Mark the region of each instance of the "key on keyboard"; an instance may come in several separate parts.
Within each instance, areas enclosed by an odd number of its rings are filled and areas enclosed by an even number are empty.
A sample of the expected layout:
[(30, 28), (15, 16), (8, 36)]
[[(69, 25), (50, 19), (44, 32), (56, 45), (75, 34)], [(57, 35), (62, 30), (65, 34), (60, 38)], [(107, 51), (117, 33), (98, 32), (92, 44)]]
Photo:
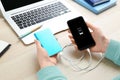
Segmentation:
[(51, 4), (43, 7), (28, 11), (29, 12), (25, 12), (21, 14), (17, 15), (11, 17), (19, 27), (21, 29), (22, 29), (35, 24), (38, 23), (39, 23), (46, 20), (59, 16), (66, 13), (70, 12), (70, 10), (60, 2), (56, 2), (56, 3)]

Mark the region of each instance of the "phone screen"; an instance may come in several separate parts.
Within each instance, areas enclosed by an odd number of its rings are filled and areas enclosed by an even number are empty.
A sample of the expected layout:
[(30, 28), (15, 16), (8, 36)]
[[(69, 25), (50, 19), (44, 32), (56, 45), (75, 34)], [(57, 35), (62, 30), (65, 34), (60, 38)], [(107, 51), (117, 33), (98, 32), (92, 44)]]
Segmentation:
[(95, 45), (95, 43), (94, 39), (93, 39), (91, 34), (82, 16), (78, 17), (68, 21), (67, 23), (71, 32), (76, 43), (78, 47), (78, 49), (82, 50), (86, 49)]

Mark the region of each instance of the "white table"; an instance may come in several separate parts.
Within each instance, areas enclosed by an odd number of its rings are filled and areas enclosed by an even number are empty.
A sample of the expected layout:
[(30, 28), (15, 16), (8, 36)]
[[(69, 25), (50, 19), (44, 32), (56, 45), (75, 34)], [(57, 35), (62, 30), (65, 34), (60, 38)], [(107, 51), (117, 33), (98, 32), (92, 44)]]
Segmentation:
[[(0, 39), (8, 42), (12, 44), (12, 45), (8, 51), (0, 58), (0, 80), (37, 80), (36, 72), (40, 69), (39, 68), (36, 57), (36, 51), (35, 44), (32, 44), (28, 46), (26, 46), (20, 41), (19, 40), (14, 32), (3, 18), (1, 16), (0, 21)], [(120, 22), (120, 0), (118, 0), (117, 5), (106, 11), (98, 15), (97, 15), (93, 13), (81, 6), (71, 0), (67, 0), (71, 5), (75, 7), (75, 9), (81, 12), (81, 13), (89, 22), (93, 23), (101, 28), (104, 34), (105, 34), (110, 38), (120, 41), (120, 28), (119, 30)], [(71, 67), (66, 64), (59, 62), (57, 66), (59, 67), (61, 71), (65, 74), (68, 79), (69, 80), (111, 80), (112, 78), (120, 73), (120, 67), (115, 65), (110, 61), (106, 59), (104, 59), (100, 65), (97, 68), (90, 72), (86, 73), (76, 72), (71, 69)], [(67, 32), (65, 31), (56, 35), (56, 36), (61, 44), (63, 46), (69, 43), (69, 39), (67, 37)], [(94, 58), (92, 66), (93, 65), (95, 65), (97, 61)]]

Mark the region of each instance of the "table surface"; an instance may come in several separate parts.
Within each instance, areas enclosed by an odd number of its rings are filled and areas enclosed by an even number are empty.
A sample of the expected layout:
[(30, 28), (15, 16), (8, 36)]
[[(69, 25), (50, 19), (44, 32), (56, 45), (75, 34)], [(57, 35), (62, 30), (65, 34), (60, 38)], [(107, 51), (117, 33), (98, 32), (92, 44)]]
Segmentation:
[[(39, 69), (39, 66), (36, 57), (36, 48), (35, 44), (32, 44), (28, 46), (26, 46), (19, 40), (14, 32), (1, 15), (0, 20), (0, 40), (2, 40), (6, 41), (12, 45), (8, 51), (0, 58), (0, 80), (37, 80), (37, 78), (36, 74)], [(120, 41), (120, 28), (119, 30), (120, 22), (119, 23), (120, 15), (120, 0), (117, 1), (117, 5), (98, 15), (97, 15), (93, 13), (81, 6), (71, 0), (65, 0), (69, 3), (73, 6), (74, 6), (76, 10), (80, 11), (83, 16), (86, 17), (89, 22), (92, 23), (101, 28), (101, 29), (105, 35), (112, 39)], [(58, 65), (57, 65), (60, 69), (66, 76), (68, 79), (69, 80), (107, 80), (111, 80), (112, 78), (120, 73), (120, 67), (118, 66), (117, 66), (110, 61), (106, 59), (104, 59), (100, 65), (96, 68), (88, 73), (78, 72), (73, 71), (70, 65), (62, 63), (63, 62), (58, 62)], [(62, 46), (64, 46), (70, 43), (69, 39), (67, 36), (67, 31), (65, 31), (55, 35), (58, 40)], [(98, 60), (94, 58), (93, 61), (92, 65), (94, 66), (96, 64)]]

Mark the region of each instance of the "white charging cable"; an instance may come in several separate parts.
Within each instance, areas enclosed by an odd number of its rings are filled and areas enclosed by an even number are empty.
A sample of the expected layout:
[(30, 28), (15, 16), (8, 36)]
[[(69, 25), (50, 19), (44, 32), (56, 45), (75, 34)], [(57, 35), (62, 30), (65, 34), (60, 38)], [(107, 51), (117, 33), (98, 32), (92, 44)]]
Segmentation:
[(72, 60), (66, 56), (63, 54), (65, 54), (64, 51), (67, 47), (74, 46), (73, 44), (68, 44), (70, 45), (66, 45), (63, 49), (62, 51), (59, 55), (59, 57), (64, 59), (69, 62), (69, 63), (75, 72), (76, 71), (86, 71), (86, 72), (90, 71), (94, 69), (100, 64), (104, 57), (102, 54), (102, 57), (97, 63), (94, 67), (91, 68), (92, 60), (92, 54), (89, 49), (87, 49), (89, 56), (89, 60), (87, 66), (82, 68), (81, 67), (76, 64), (78, 64), (85, 58), (85, 54), (83, 52), (82, 55), (79, 59), (78, 58), (76, 62), (76, 60)]

